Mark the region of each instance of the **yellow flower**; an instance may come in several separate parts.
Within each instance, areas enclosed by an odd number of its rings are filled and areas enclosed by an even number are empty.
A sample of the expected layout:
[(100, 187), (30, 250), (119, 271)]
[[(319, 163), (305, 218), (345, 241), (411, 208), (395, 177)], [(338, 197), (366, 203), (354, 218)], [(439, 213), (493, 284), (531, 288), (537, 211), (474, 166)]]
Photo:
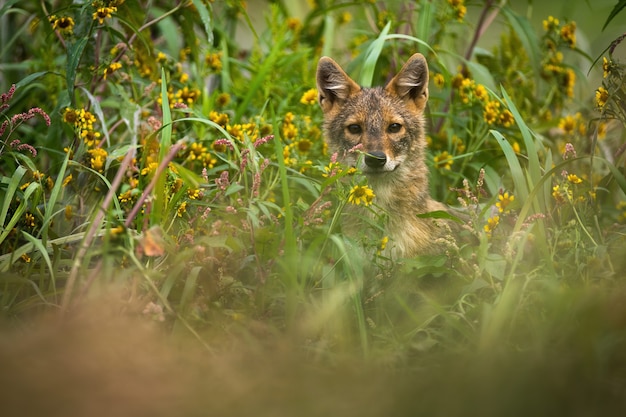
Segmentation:
[(141, 175), (145, 176), (146, 175), (154, 173), (158, 167), (158, 163), (156, 162), (150, 162), (147, 167), (143, 168), (141, 171)]
[(572, 200), (572, 194), (571, 190), (567, 189), (568, 188), (562, 189), (559, 185), (555, 185), (553, 188), (552, 196), (557, 202), (558, 203), (564, 203), (568, 200)]
[(513, 116), (511, 112), (507, 109), (505, 109), (500, 113), (499, 117), (499, 121), (498, 119), (499, 124), (505, 127), (509, 127), (513, 125), (515, 121)]
[(70, 205), (66, 205), (64, 212), (65, 218), (66, 220), (70, 221), (73, 217), (73, 207)]
[(558, 126), (565, 134), (566, 135), (573, 135), (574, 132), (577, 124), (575, 117), (571, 115), (568, 115), (563, 118), (560, 119)]
[(501, 213), (508, 212), (511, 210), (507, 207), (514, 201), (515, 198), (513, 194), (509, 194), (509, 192), (504, 192), (506, 193), (500, 194), (498, 196), (498, 202), (496, 202), (496, 207), (499, 209), (497, 210)]
[(294, 124), (290, 123), (285, 123), (283, 126), (282, 130), (283, 136), (286, 140), (287, 139), (293, 140), (298, 134), (298, 130), (296, 126)]
[(596, 91), (596, 95), (595, 93), (596, 99), (596, 103), (597, 107), (602, 108), (605, 106), (608, 100), (609, 96), (608, 90), (601, 86)]
[(574, 184), (579, 184), (583, 182), (584, 181), (575, 174), (570, 174), (568, 175), (567, 176), (567, 180), (570, 182)]
[(20, 258), (25, 262), (30, 264), (31, 260), (30, 256), (26, 253), (22, 254)]
[(91, 168), (99, 172), (103, 172), (105, 161), (106, 163), (107, 151), (101, 148), (97, 148), (87, 151), (91, 156), (90, 160)]
[(302, 26), (303, 26), (301, 21), (297, 18), (293, 17), (289, 17), (287, 20), (287, 27), (291, 30), (296, 32), (301, 30)]
[(72, 174), (70, 174), (63, 180), (62, 185), (64, 187), (65, 187), (71, 182), (73, 178)]
[(474, 88), (473, 92), (476, 98), (477, 98), (481, 101), (487, 101), (488, 97), (488, 93), (486, 88), (481, 84), (477, 84)]
[(222, 70), (221, 53), (222, 52), (219, 52), (215, 53), (208, 53), (205, 57), (205, 62), (208, 67), (215, 72), (219, 72)]
[(186, 85), (183, 89), (176, 92), (176, 96), (177, 102), (186, 104), (191, 105), (198, 99), (201, 93), (199, 89), (189, 89)]
[(386, 248), (389, 240), (388, 236), (385, 236), (381, 239), (379, 247), (377, 251), (377, 254), (380, 255), (382, 251), (384, 251)]
[(451, 7), (452, 6), (453, 10), (455, 13), (457, 20), (461, 21), (465, 15), (467, 10), (465, 5), (464, 4), (465, 0), (447, 0)]
[(211, 111), (209, 114), (209, 120), (221, 126), (221, 127), (225, 127), (227, 126), (229, 122), (229, 118), (228, 114), (224, 113), (219, 113), (215, 111)]
[(182, 202), (177, 209), (177, 215), (178, 217), (182, 217), (182, 216), (186, 211), (187, 202)]
[(559, 20), (553, 17), (554, 16), (549, 16), (548, 19), (543, 21), (543, 27), (546, 32), (548, 32), (552, 30), (557, 28), (559, 25)]
[(119, 201), (122, 203), (124, 203), (131, 202), (133, 198), (133, 190), (131, 189), (128, 190), (122, 193), (118, 196)]
[(433, 81), (436, 86), (442, 89), (445, 84), (445, 79), (443, 75), (439, 73), (435, 73), (433, 77)]
[(200, 189), (188, 189), (187, 192), (188, 197), (193, 200), (195, 200), (199, 198), (200, 196)]
[(113, 13), (117, 12), (117, 7), (99, 7), (93, 14), (93, 20), (98, 20), (99, 24), (103, 24), (105, 19), (107, 18), (111, 18)]
[(229, 104), (230, 102), (230, 95), (227, 93), (220, 93), (217, 97), (215, 102), (217, 106), (223, 107)]
[(159, 63), (163, 63), (167, 61), (167, 56), (166, 54), (162, 52), (158, 52), (157, 54), (156, 61)]
[(62, 17), (58, 18), (54, 15), (50, 17), (50, 22), (54, 30), (58, 30), (63, 33), (71, 34), (75, 25), (73, 18), (69, 17)]
[(352, 19), (352, 15), (348, 12), (344, 12), (340, 14), (338, 18), (338, 23), (340, 24), (344, 24), (349, 23)]
[(300, 103), (307, 105), (312, 105), (316, 104), (317, 100), (317, 90), (314, 88), (307, 90), (302, 96), (300, 100)]
[(24, 217), (25, 222), (26, 226), (35, 227), (35, 217), (30, 213), (26, 213)]
[(603, 72), (603, 78), (607, 78), (611, 71), (611, 62), (605, 57), (603, 57), (603, 66), (602, 64)]
[(122, 64), (118, 62), (113, 62), (106, 68), (105, 68), (103, 76), (104, 80), (106, 80), (108, 75), (109, 75), (120, 69), (122, 66)]
[(492, 231), (494, 230), (499, 223), (500, 219), (499, 215), (494, 216), (487, 219), (487, 224), (484, 225), (484, 231), (488, 234), (486, 235), (491, 236)]
[(486, 104), (483, 112), (483, 116), (484, 120), (487, 124), (491, 125), (495, 123), (499, 120), (500, 114), (500, 102), (493, 100), (495, 101), (490, 101)]
[(562, 27), (560, 31), (560, 35), (563, 40), (568, 44), (570, 48), (575, 48), (576, 44), (576, 38), (575, 34), (576, 28), (576, 22), (570, 22)]
[(434, 157), (434, 164), (436, 168), (450, 170), (453, 163), (454, 162), (452, 157), (447, 151), (443, 151)]
[(351, 190), (348, 197), (348, 202), (355, 205), (360, 205), (362, 202), (366, 206), (371, 205), (375, 195), (372, 189), (367, 186), (363, 186), (355, 185)]
[(307, 153), (311, 149), (313, 144), (310, 140), (306, 139), (302, 139), (296, 143), (296, 147), (299, 152), (302, 153)]
[(91, 147), (95, 146), (98, 141), (100, 140), (101, 134), (98, 132), (91, 130), (87, 130), (87, 129), (81, 131), (81, 136), (85, 142), (86, 146)]

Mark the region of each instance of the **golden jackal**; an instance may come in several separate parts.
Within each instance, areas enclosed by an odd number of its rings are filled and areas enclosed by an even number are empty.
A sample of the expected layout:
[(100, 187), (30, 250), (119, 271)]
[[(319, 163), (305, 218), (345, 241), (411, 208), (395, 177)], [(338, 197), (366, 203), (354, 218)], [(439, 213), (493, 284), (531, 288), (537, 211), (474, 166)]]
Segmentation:
[[(387, 214), (386, 232), (393, 243), (390, 247), (393, 254), (406, 257), (419, 254), (432, 253), (438, 248), (435, 241), (450, 228), (441, 228), (442, 222), (429, 218), (419, 218), (418, 214), (448, 209), (444, 205), (430, 198), (428, 183), (428, 169), (425, 163), (425, 127), (424, 112), (428, 97), (428, 66), (423, 54), (414, 54), (404, 65), (398, 74), (384, 87), (364, 88), (357, 84), (331, 58), (321, 57), (317, 70), (317, 84), (320, 104), (324, 114), (324, 131), (331, 150), (338, 153), (346, 163), (359, 168), (365, 175), (376, 196), (376, 205)], [(358, 152), (348, 152), (358, 146), (365, 157), (359, 158)]]

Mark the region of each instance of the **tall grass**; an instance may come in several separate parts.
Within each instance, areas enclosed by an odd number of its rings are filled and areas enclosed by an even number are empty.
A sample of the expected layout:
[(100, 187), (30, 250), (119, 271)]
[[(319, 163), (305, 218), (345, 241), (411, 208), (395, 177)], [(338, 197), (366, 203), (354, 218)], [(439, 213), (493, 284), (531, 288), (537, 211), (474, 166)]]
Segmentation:
[[(204, 349), (219, 355), (214, 335), (262, 342), (267, 335), (287, 335), (304, 351), (320, 358), (335, 358), (343, 354), (417, 367), (445, 353), (548, 352), (587, 337), (576, 326), (592, 303), (599, 317), (614, 316), (598, 307), (622, 287), (626, 185), (619, 86), (612, 89), (605, 105), (597, 105), (593, 88), (576, 97), (569, 94), (576, 45), (567, 37), (569, 21), (535, 34), (529, 21), (505, 4), (482, 3), (478, 23), (464, 21), (463, 2), (410, 2), (318, 4), (301, 21), (286, 15), (287, 5), (272, 4), (266, 11), (267, 27), (254, 27), (242, 3), (156, 2), (146, 11), (135, 2), (7, 3), (0, 16), (12, 30), (28, 24), (33, 43), (12, 39), (32, 65), (28, 69), (4, 56), (1, 67), (18, 89), (2, 96), (2, 121), (7, 123), (0, 137), (0, 284), (2, 315), (13, 320), (29, 313), (59, 309), (71, 315), (77, 305), (113, 285), (124, 288), (127, 302), (147, 304), (145, 317), (164, 321), (160, 326), (176, 335), (190, 335)], [(350, 189), (365, 180), (328, 155), (321, 136), (322, 115), (315, 103), (315, 62), (323, 53), (335, 57), (365, 86), (382, 85), (415, 50), (426, 55), (430, 65), (429, 154), (433, 195), (465, 210), (468, 241), (446, 241), (444, 254), (392, 260), (383, 249), (384, 228), (375, 221), (362, 223), (369, 240), (353, 241), (340, 232)], [(624, 334), (620, 326), (610, 326), (600, 335), (589, 318), (588, 337), (601, 344), (617, 341), (600, 354), (609, 364)], [(492, 50), (483, 49), (481, 35), (494, 20), (505, 28)], [(244, 27), (252, 33), (251, 45), (238, 45), (232, 35)], [(623, 66), (613, 61), (611, 82), (622, 80)], [(50, 126), (29, 109), (41, 107), (51, 118)], [(597, 130), (609, 126), (605, 139), (597, 139)], [(472, 39), (460, 39), (458, 34), (473, 29)], [(107, 7), (101, 22), (92, 17)]]

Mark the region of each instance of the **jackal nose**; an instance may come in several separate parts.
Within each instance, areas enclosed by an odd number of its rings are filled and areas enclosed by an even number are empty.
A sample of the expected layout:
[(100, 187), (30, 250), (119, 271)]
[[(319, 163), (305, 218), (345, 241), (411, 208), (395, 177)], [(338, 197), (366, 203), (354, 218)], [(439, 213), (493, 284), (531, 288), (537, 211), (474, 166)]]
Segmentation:
[(384, 166), (387, 160), (385, 153), (378, 151), (374, 151), (365, 155), (364, 161), (367, 166), (371, 168), (380, 168)]

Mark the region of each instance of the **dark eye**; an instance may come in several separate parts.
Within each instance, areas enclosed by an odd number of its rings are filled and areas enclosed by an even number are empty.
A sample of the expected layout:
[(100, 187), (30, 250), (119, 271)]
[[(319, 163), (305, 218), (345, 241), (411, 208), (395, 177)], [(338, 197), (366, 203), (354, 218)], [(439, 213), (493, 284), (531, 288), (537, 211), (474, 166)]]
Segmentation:
[(360, 134), (362, 131), (362, 129), (360, 125), (356, 124), (351, 124), (347, 126), (347, 130), (352, 134)]
[(393, 123), (389, 125), (387, 130), (388, 130), (389, 133), (396, 133), (400, 131), (402, 127), (402, 125), (398, 123)]

